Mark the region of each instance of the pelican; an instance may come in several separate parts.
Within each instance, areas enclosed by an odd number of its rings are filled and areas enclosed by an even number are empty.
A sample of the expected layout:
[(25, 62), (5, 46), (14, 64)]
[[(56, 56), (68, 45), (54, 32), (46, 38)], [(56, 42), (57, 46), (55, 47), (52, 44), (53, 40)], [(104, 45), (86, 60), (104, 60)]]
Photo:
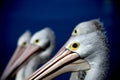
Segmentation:
[(13, 67), (12, 66), (16, 60), (17, 59), (18, 59), (20, 55), (21, 57), (21, 55), (25, 50), (27, 47), (28, 46), (31, 35), (30, 31), (27, 31), (21, 35), (18, 40), (17, 47), (15, 51), (8, 64), (4, 71), (2, 76), (6, 74), (7, 72), (8, 74), (8, 70), (11, 68), (9, 67)]
[[(26, 48), (19, 54), (22, 54), (28, 46), (30, 43), (31, 35), (30, 31), (26, 31), (18, 40), (18, 44), (21, 46), (24, 46)], [(24, 75), (26, 68), (27, 65), (24, 65), (17, 73), (15, 79), (16, 80), (24, 80), (25, 79), (25, 75)], [(18, 55), (18, 59), (19, 57), (21, 55)], [(16, 55), (17, 55), (17, 54), (16, 53)], [(14, 59), (15, 59), (15, 58), (14, 57)], [(17, 58), (16, 59), (17, 61)], [(15, 61), (14, 60), (14, 62), (15, 62)], [(32, 66), (32, 65), (31, 64), (31, 66)]]
[(76, 26), (72, 33), (72, 35), (68, 41), (65, 44), (58, 52), (53, 58), (40, 68), (29, 77), (28, 76), (27, 80), (51, 80), (55, 77), (66, 72), (72, 72), (70, 79), (71, 80), (103, 80), (107, 71), (108, 67), (108, 52), (109, 50), (107, 46), (105, 33), (104, 33), (102, 25), (102, 23), (97, 19), (93, 20), (86, 21), (81, 23)]
[[(18, 59), (14, 62), (13, 66), (9, 69), (8, 73), (3, 76), (2, 80), (7, 79), (13, 74), (16, 72), (23, 66), (27, 63), (27, 65), (24, 70), (25, 77), (28, 76), (34, 72), (39, 64), (41, 63), (45, 63), (50, 57), (50, 56), (54, 49), (55, 45), (55, 36), (53, 31), (49, 28), (46, 28), (42, 29), (42, 30), (35, 33), (32, 37), (30, 41), (30, 43), (28, 47), (27, 48)], [(20, 77), (18, 76), (16, 79), (17, 79)], [(29, 61), (31, 62), (28, 62)]]

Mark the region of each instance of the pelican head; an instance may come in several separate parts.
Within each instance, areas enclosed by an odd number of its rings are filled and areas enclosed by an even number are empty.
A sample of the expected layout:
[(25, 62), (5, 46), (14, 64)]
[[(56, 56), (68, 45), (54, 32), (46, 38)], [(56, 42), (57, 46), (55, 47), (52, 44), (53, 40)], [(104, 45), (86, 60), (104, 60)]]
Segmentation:
[[(104, 33), (101, 31), (102, 27), (101, 22), (98, 20), (89, 20), (91, 21), (84, 22), (77, 25), (73, 31), (72, 34), (71, 38), (69, 39), (56, 55), (55, 57), (54, 57), (39, 69), (31, 75), (28, 79), (30, 80), (37, 79), (35, 80), (42, 79), (50, 79), (50, 80), (56, 76), (66, 72), (74, 71), (85, 70), (90, 70), (94, 64), (94, 62), (92, 63), (90, 63), (96, 59), (95, 64), (98, 60), (99, 63), (101, 61), (99, 60), (104, 58), (101, 55), (106, 51), (106, 47), (104, 41), (104, 37), (105, 39)], [(96, 57), (101, 58), (97, 60)], [(101, 53), (99, 52), (104, 51)], [(86, 64), (83, 64), (84, 63)]]
[(95, 20), (86, 21), (79, 24), (75, 27), (72, 33), (73, 36), (82, 35), (83, 34), (87, 34), (93, 32), (97, 30), (101, 30), (102, 29), (101, 25), (102, 27), (102, 23), (98, 20), (100, 19), (93, 19)]
[[(30, 42), (31, 35), (30, 31), (27, 30), (22, 36), (20, 36), (19, 40), (18, 38), (17, 48), (13, 56), (11, 57), (15, 60), (13, 60), (11, 66), (19, 57), (19, 55), (20, 57), (25, 50), (29, 44)], [(12, 59), (11, 58), (11, 60), (12, 60)]]
[(18, 46), (27, 47), (29, 45), (30, 41), (31, 35), (30, 31), (27, 31), (21, 36), (20, 37), (18, 40), (17, 46), (18, 44)]
[[(30, 46), (36, 46), (36, 50), (38, 47), (38, 51), (41, 47), (41, 49), (46, 49), (50, 46), (54, 46), (53, 43), (54, 45), (55, 35), (54, 37), (54, 33), (50, 28), (46, 28), (34, 34), (33, 37), (32, 37), (30, 42)], [(34, 53), (34, 50), (33, 51)]]
[[(21, 56), (22, 54), (25, 50), (29, 44), (30, 42), (31, 34), (30, 31), (27, 30), (24, 34), (20, 36), (17, 43), (17, 48), (9, 63), (12, 63), (11, 65), (13, 65), (14, 62), (19, 58), (19, 56)], [(12, 60), (13, 60), (13, 61)], [(12, 62), (11, 61), (12, 61)]]
[[(22, 54), (20, 57), (19, 55), (19, 57), (14, 63), (8, 72), (10, 72), (4, 77), (6, 78), (10, 76), (10, 75), (15, 73), (27, 62), (34, 56), (44, 51), (50, 47), (52, 46), (52, 50), (54, 48), (54, 44), (53, 46), (54, 40), (55, 39), (54, 32), (49, 28), (45, 28), (35, 33), (32, 37), (30, 41), (30, 43), (26, 49)], [(47, 54), (42, 54), (43, 56)], [(21, 41), (20, 43), (22, 43)]]

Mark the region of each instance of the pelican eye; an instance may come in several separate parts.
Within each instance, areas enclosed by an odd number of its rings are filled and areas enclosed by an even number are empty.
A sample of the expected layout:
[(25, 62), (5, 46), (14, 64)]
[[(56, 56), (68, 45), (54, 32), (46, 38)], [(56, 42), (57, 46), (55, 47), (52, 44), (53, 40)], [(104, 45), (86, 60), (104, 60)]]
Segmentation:
[(74, 30), (74, 33), (77, 33), (77, 30)]
[(23, 42), (23, 46), (26, 46), (27, 44), (27, 42)]
[(73, 33), (71, 34), (73, 35), (77, 35), (78, 33), (78, 29), (74, 29)]
[(38, 39), (36, 39), (34, 43), (39, 43), (41, 41)]
[(72, 50), (76, 50), (80, 47), (80, 43), (76, 42), (77, 43), (72, 43), (69, 48)]

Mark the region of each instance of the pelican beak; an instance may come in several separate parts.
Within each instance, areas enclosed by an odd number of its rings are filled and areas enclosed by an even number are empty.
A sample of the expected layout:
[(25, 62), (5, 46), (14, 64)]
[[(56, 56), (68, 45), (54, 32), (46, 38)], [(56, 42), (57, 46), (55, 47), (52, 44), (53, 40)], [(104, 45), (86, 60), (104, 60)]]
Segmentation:
[(3, 80), (3, 76), (7, 74), (9, 71), (9, 70), (17, 59), (20, 58), (18, 57), (22, 55), (21, 54), (25, 51), (26, 47), (20, 46), (18, 46), (15, 51), (12, 57), (6, 67), (2, 75), (1, 79)]
[(5, 80), (9, 78), (15, 74), (27, 61), (39, 51), (39, 52), (45, 50), (45, 49), (35, 45), (31, 44), (25, 49), (27, 50), (23, 49), (22, 48), (22, 52), (21, 49), (18, 49), (15, 54), (11, 61), (10, 60), (10, 65), (8, 65), (8, 66), (4, 72), (1, 78), (1, 80)]
[[(76, 72), (81, 70), (82, 72), (82, 70), (86, 71), (90, 69), (90, 66), (86, 60), (85, 60), (79, 59), (81, 60), (76, 60), (75, 62), (68, 64), (63, 67), (59, 69), (53, 73), (49, 75), (42, 79), (45, 80), (54, 80), (52, 79), (64, 73), (69, 72)], [(79, 66), (79, 67), (78, 68), (78, 66)]]
[[(76, 71), (85, 69), (89, 69), (90, 67), (88, 63), (89, 62), (87, 62), (83, 60), (78, 61), (76, 61), (80, 59), (80, 58), (79, 54), (78, 54), (67, 49), (63, 46), (57, 54), (58, 55), (54, 55), (56, 56), (54, 57), (39, 69), (31, 75), (28, 79), (29, 80), (35, 80), (33, 79), (38, 80), (43, 80), (41, 79), (45, 80), (44, 79), (48, 80), (46, 79), (52, 80), (49, 78), (53, 78), (56, 77), (56, 76), (66, 72), (72, 71)], [(79, 69), (77, 68), (73, 68), (78, 65), (79, 62), (79, 64), (83, 62), (86, 64), (81, 66), (83, 67), (80, 67)], [(87, 67), (84, 66), (88, 65), (87, 66)], [(66, 68), (70, 67), (69, 68), (69, 69)]]

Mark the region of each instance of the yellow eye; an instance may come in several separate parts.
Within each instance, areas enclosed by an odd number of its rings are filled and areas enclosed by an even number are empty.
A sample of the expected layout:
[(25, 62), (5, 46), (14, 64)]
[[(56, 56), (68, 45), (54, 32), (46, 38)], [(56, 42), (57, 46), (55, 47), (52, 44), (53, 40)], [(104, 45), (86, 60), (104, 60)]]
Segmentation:
[(78, 29), (77, 28), (75, 29), (74, 30), (72, 34), (73, 35), (77, 35), (78, 33)]
[(26, 46), (27, 44), (27, 42), (23, 42), (23, 46)]
[(73, 43), (68, 47), (72, 50), (76, 50), (80, 47), (80, 43), (76, 42), (77, 43)]
[(39, 43), (40, 41), (41, 40), (37, 39), (33, 42), (35, 43)]

